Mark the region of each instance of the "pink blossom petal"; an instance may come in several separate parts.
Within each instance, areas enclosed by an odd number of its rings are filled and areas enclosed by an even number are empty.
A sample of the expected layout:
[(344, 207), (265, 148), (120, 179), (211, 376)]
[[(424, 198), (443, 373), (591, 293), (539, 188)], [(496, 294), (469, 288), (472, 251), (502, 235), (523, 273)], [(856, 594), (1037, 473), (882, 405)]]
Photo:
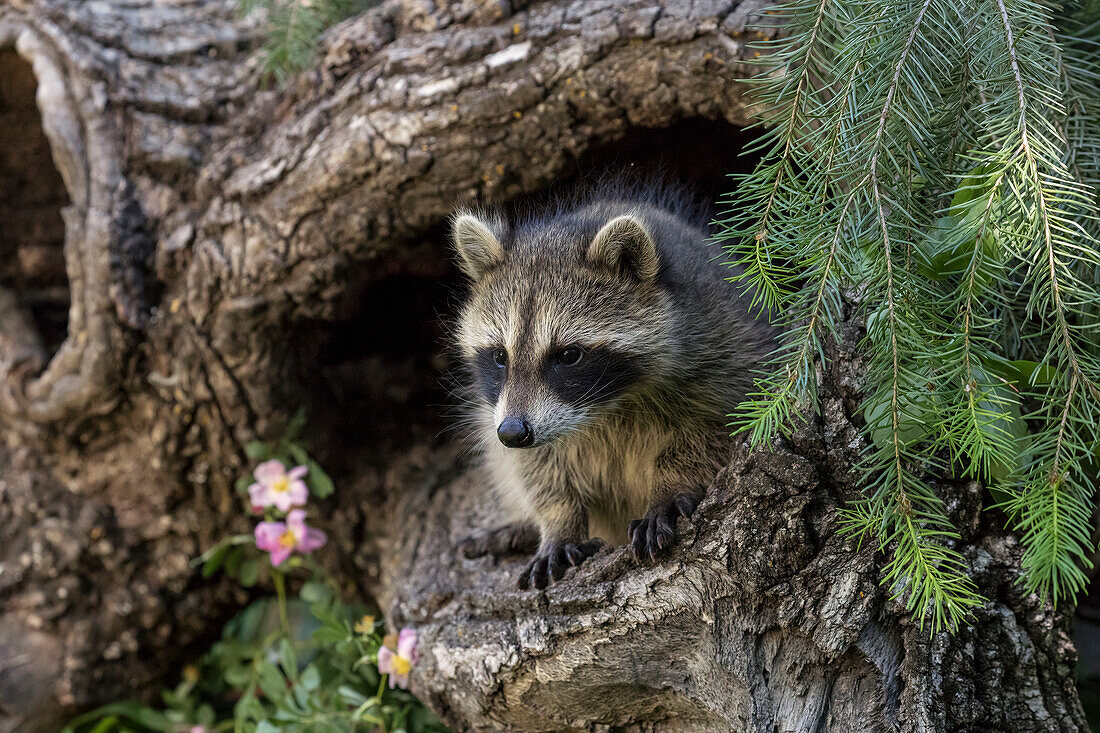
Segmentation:
[(279, 540), (286, 530), (286, 525), (282, 522), (261, 522), (256, 527), (254, 533), (257, 547), (264, 551), (272, 552), (281, 546)]
[(300, 479), (307, 475), (309, 469), (304, 464), (291, 469), (287, 472), (287, 476), (291, 479)]
[(254, 469), (254, 476), (259, 483), (265, 486), (269, 486), (275, 481), (286, 474), (285, 466), (278, 459), (272, 459), (261, 463)]
[(417, 635), (415, 629), (408, 627), (404, 627), (399, 633), (397, 644), (397, 653), (414, 664), (418, 660), (417, 641)]
[(296, 509), (291, 511), (287, 514), (286, 523), (289, 528), (298, 536), (304, 533), (305, 526), (304, 522), (305, 518), (305, 511), (301, 509)]
[(288, 490), (283, 492), (270, 492), (271, 504), (273, 504), (278, 511), (283, 512), (287, 512), (294, 504)]
[(291, 501), (291, 505), (300, 506), (305, 504), (309, 496), (309, 492), (305, 483), (299, 480), (296, 480), (291, 482), (287, 493)]
[(298, 538), (297, 549), (304, 553), (323, 547), (327, 541), (327, 536), (323, 531), (313, 528), (304, 527), (304, 534)]
[(270, 551), (270, 559), (273, 565), (277, 567), (291, 555), (293, 548), (280, 545)]
[(408, 674), (403, 674), (395, 673), (390, 675), (389, 684), (390, 689), (394, 689), (395, 687), (399, 687), (403, 689), (407, 689), (408, 679)]
[(392, 661), (394, 654), (394, 652), (387, 647), (383, 646), (378, 649), (378, 669), (381, 674), (390, 674), (394, 672)]
[(268, 488), (258, 483), (254, 483), (248, 488), (251, 505), (255, 507), (263, 507), (271, 504)]

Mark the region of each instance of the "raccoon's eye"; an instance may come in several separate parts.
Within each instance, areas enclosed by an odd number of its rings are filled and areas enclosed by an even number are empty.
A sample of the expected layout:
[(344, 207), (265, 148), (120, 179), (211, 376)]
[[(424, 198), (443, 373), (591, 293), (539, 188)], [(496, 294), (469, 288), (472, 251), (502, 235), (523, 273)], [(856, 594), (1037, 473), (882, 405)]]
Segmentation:
[(583, 348), (577, 345), (572, 345), (564, 348), (559, 352), (556, 358), (557, 363), (563, 366), (573, 366), (580, 362), (583, 356)]
[(508, 362), (506, 350), (499, 348), (493, 350), (492, 357), (495, 364), (499, 367), (506, 367)]

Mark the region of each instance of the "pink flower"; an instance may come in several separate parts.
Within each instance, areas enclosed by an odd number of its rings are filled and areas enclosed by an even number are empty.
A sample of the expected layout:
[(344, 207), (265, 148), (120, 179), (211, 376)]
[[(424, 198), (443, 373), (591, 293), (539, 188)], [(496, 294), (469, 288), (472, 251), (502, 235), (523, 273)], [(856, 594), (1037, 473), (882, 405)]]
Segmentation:
[(249, 497), (254, 508), (259, 507), (274, 506), (279, 512), (287, 512), (294, 506), (305, 505), (309, 490), (301, 479), (308, 471), (307, 466), (298, 466), (288, 471), (279, 460), (272, 459), (259, 464), (253, 472), (257, 482), (249, 486)]
[(396, 637), (396, 642), (393, 634), (389, 634), (383, 641), (383, 645), (378, 652), (378, 668), (381, 673), (390, 675), (389, 685), (392, 690), (396, 686), (406, 689), (410, 670), (418, 660), (417, 637), (415, 629), (405, 626)]
[(257, 548), (270, 553), (271, 564), (278, 566), (294, 552), (308, 553), (323, 546), (328, 540), (323, 531), (306, 526), (304, 522), (305, 510), (296, 509), (289, 512), (285, 522), (262, 522), (254, 529)]

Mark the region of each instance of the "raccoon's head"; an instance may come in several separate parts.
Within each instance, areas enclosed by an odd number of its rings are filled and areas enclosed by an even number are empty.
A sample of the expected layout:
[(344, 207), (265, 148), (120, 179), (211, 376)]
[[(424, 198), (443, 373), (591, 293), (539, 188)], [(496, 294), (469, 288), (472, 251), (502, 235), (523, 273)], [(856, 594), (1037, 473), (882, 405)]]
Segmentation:
[(657, 246), (641, 214), (630, 212), (615, 216), (593, 210), (510, 227), (501, 218), (461, 212), (453, 220), (453, 239), (461, 268), (472, 279), (471, 293), (459, 319), (458, 342), (483, 408), (479, 412), (483, 439), (498, 440), (509, 448), (539, 447), (579, 432), (610, 413), (627, 394), (641, 390), (660, 373), (669, 353), (669, 330), (666, 299), (657, 282), (660, 265)]

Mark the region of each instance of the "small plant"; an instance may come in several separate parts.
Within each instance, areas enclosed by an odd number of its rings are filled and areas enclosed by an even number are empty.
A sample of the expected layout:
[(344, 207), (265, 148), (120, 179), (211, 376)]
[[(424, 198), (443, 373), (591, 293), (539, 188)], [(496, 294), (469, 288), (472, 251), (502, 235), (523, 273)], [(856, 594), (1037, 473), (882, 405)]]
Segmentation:
[(265, 40), (261, 51), (263, 72), (268, 79), (273, 79), (281, 86), (291, 75), (308, 67), (314, 62), (319, 37), (329, 27), (376, 4), (379, 0), (240, 0), (239, 11), (242, 17), (257, 11), (265, 11)]
[[(252, 534), (233, 535), (216, 544), (194, 562), (205, 578), (222, 570), (248, 588), (269, 577), (277, 595), (252, 602), (225, 626), (221, 638), (200, 661), (183, 669), (179, 685), (161, 693), (162, 706), (151, 707), (130, 701), (107, 704), (72, 721), (63, 733), (103, 733), (153, 731), (168, 733), (211, 733), (222, 730), (237, 733), (333, 733), (359, 730), (415, 733), (448, 730), (405, 688), (418, 659), (416, 631), (409, 627), (383, 637), (378, 620), (363, 607), (342, 601), (340, 585), (314, 561), (311, 553), (326, 546), (326, 534), (306, 523), (309, 499), (332, 495), (334, 484), (296, 439), (305, 422), (300, 413), (277, 444), (255, 442), (246, 447), (246, 455), (259, 462), (252, 476), (244, 476), (236, 485), (250, 514), (260, 519)], [(288, 579), (303, 578), (296, 596), (288, 595)]]

